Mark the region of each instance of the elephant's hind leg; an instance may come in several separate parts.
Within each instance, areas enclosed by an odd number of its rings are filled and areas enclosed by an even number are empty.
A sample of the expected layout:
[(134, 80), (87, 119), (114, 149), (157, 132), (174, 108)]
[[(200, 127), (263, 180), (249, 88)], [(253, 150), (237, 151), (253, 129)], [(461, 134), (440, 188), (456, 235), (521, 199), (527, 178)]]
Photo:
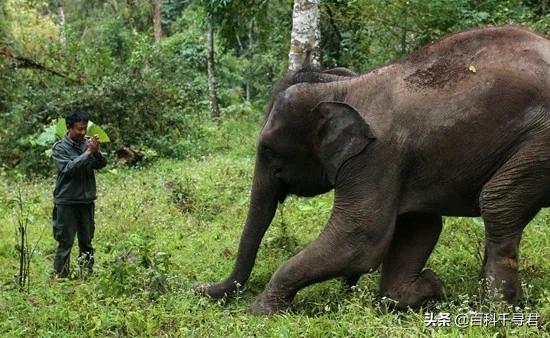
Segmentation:
[(544, 205), (547, 204), (550, 184), (550, 145), (547, 138), (542, 138), (539, 143), (533, 140), (515, 153), (484, 186), (481, 192), (479, 201), (481, 213), (485, 223), (486, 235), (485, 257), (482, 272), (487, 284), (485, 289), (486, 295), (492, 298), (503, 296), (504, 300), (512, 304), (516, 304), (520, 296), (518, 277), (518, 249), (523, 229)]
[(396, 227), (392, 242), (383, 262), (380, 290), (381, 295), (397, 301), (396, 306), (400, 308), (421, 306), (426, 300), (442, 298), (445, 293), (443, 284), (432, 270), (422, 270), (438, 239), (442, 228), (441, 216), (437, 215), (420, 213), (409, 213), (398, 216)]

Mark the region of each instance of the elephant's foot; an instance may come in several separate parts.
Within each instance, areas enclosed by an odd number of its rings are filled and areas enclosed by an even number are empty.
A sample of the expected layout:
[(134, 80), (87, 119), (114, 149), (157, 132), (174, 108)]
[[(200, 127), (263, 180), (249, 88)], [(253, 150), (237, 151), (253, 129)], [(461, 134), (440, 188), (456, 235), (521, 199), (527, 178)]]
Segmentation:
[(397, 286), (388, 290), (383, 291), (382, 295), (395, 301), (394, 306), (399, 309), (403, 309), (408, 307), (415, 308), (420, 306), (430, 300), (436, 300), (445, 297), (445, 289), (443, 284), (439, 277), (431, 270), (427, 269), (422, 271), (416, 280), (410, 284)]
[(280, 313), (284, 311), (289, 308), (292, 299), (287, 297), (276, 296), (276, 295), (267, 291), (265, 291), (256, 297), (251, 309), (252, 314), (257, 315), (270, 315)]
[(490, 302), (497, 302), (503, 300), (512, 305), (516, 305), (521, 297), (521, 289), (519, 288), (519, 284), (517, 276), (517, 272), (506, 274), (499, 270), (500, 274), (494, 271), (484, 273), (482, 295), (484, 300)]
[(485, 278), (483, 281), (482, 297), (484, 301), (489, 302), (494, 302), (505, 301), (511, 305), (515, 305), (518, 303), (521, 293), (519, 289), (516, 285), (507, 285), (505, 280), (500, 283), (495, 283), (492, 278)]
[(193, 290), (198, 294), (207, 296), (213, 298), (218, 299), (233, 295), (237, 293), (240, 286), (237, 282), (229, 283), (225, 281), (218, 283), (212, 284), (208, 284), (198, 283), (193, 286)]
[(487, 240), (486, 244), (485, 261), (482, 270), (483, 283), (482, 290), (483, 299), (487, 301), (505, 301), (512, 305), (516, 305), (521, 297), (521, 292), (518, 271), (518, 258), (517, 249), (519, 245), (520, 234), (515, 237), (506, 241), (502, 241), (494, 242)]

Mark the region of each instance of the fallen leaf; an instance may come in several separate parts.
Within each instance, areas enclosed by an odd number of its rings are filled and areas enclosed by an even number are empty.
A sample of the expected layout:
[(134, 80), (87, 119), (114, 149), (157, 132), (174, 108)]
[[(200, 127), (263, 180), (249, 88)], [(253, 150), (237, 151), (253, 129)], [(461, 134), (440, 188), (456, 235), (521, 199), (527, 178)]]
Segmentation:
[(232, 256), (232, 252), (227, 248), (226, 247), (223, 251), (223, 253), (222, 253), (224, 257), (228, 258)]

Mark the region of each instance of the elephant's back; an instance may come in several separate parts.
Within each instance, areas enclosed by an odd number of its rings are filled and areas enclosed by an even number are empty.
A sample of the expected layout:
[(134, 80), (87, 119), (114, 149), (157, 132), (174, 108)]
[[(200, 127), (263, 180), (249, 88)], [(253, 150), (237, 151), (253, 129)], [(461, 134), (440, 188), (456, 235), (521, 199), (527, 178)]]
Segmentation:
[(538, 45), (535, 49), (544, 48), (548, 51), (550, 44), (549, 40), (537, 34), (516, 26), (505, 26), (503, 27), (494, 27), (470, 30), (449, 35), (433, 42), (425, 46), (404, 58), (401, 63), (409, 67), (421, 67), (423, 64), (430, 63), (439, 58), (462, 59), (465, 57), (472, 58), (479, 54), (496, 48), (500, 54), (517, 54), (523, 49)]
[(479, 81), (489, 81), (493, 78), (508, 74), (520, 78), (536, 78), (542, 81), (547, 81), (550, 68), (550, 41), (536, 34), (517, 27), (497, 27), (474, 30), (453, 34), (424, 47), (407, 57), (399, 64), (402, 70), (400, 79), (403, 89), (415, 92), (424, 91), (445, 91), (450, 92), (465, 91)]

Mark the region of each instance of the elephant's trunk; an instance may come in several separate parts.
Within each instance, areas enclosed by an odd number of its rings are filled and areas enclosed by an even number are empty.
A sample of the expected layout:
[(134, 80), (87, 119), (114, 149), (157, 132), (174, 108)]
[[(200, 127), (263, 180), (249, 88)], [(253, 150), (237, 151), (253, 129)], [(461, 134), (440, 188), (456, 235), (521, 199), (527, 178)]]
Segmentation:
[(273, 179), (264, 179), (265, 173), (260, 172), (257, 163), (256, 168), (254, 182), (252, 187), (250, 205), (247, 217), (240, 241), (239, 247), (235, 264), (232, 272), (224, 281), (210, 285), (202, 290), (210, 296), (216, 298), (220, 298), (236, 292), (239, 286), (245, 283), (251, 273), (259, 247), (260, 243), (274, 216), (277, 206), (280, 189), (278, 185), (268, 181)]

